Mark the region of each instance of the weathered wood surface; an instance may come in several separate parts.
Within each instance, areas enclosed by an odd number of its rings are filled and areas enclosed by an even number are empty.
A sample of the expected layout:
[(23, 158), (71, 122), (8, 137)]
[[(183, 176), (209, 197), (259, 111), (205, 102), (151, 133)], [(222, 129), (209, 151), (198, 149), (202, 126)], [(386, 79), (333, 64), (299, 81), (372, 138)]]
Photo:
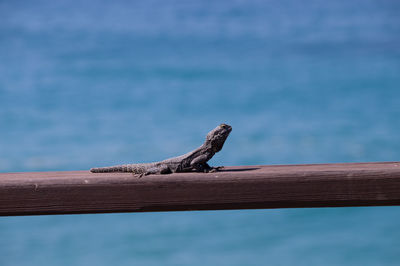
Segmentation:
[(223, 172), (211, 173), (185, 173), (166, 175), (155, 175), (138, 178), (128, 173), (110, 173), (94, 174), (87, 171), (57, 172), (7, 173), (0, 174), (0, 215), (25, 215), (124, 212), (159, 211), (204, 210), (271, 208), (321, 207), (346, 206), (377, 206), (400, 205), (400, 162), (388, 162), (386, 163), (360, 163), (305, 165), (239, 166), (226, 168)]

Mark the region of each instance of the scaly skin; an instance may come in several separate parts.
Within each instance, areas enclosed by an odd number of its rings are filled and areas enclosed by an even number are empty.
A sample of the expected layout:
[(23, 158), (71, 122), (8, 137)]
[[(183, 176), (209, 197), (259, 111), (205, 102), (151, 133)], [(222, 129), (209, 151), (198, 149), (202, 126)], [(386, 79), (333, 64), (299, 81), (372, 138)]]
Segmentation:
[(207, 134), (205, 142), (198, 148), (186, 154), (157, 162), (120, 165), (108, 167), (94, 168), (89, 170), (94, 173), (119, 172), (131, 172), (140, 176), (152, 174), (164, 174), (195, 171), (198, 172), (206, 172), (219, 170), (219, 168), (210, 167), (207, 163), (215, 154), (221, 150), (232, 129), (228, 124), (221, 124)]

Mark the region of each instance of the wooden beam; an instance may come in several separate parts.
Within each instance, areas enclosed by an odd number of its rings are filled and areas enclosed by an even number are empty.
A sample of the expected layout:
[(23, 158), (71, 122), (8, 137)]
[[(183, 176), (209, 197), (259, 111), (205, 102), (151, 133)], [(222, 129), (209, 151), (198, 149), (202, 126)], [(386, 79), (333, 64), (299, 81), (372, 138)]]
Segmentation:
[(359, 163), (337, 164), (296, 165), (246, 166), (227, 167), (224, 171), (215, 173), (183, 173), (167, 175), (152, 175), (138, 178), (128, 173), (112, 173), (94, 174), (87, 171), (56, 172), (6, 173), (0, 174), (0, 216), (23, 215), (124, 212), (161, 211), (206, 210), (272, 208), (363, 206), (379, 206), (400, 205), (400, 162), (388, 162), (386, 163)]

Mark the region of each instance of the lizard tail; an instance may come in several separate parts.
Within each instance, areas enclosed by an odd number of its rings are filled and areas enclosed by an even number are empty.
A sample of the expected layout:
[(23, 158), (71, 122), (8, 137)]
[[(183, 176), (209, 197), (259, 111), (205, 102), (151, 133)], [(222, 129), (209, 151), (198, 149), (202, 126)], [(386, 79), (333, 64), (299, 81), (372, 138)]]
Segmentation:
[(92, 168), (91, 167), (90, 172), (95, 173), (99, 173), (116, 172), (132, 172), (132, 167), (129, 165), (117, 165), (115, 166), (106, 167)]

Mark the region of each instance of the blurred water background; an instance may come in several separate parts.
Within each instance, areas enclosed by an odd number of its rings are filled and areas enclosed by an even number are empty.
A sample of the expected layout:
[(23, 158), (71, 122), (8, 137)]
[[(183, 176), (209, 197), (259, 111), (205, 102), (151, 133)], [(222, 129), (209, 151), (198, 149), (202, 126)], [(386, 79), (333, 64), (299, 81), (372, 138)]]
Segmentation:
[[(211, 160), (212, 165), (320, 163), (377, 161), (400, 161), (400, 2), (387, 0), (315, 1), (189, 1), (4, 1), (0, 5), (0, 172), (24, 171), (83, 170), (94, 166), (158, 160), (184, 153), (200, 145), (209, 130), (222, 122), (233, 125), (233, 131), (222, 151)], [(379, 207), (374, 208), (343, 208), (231, 211), (13, 217), (0, 217), (0, 265), (353, 265), (400, 265), (400, 207)]]

